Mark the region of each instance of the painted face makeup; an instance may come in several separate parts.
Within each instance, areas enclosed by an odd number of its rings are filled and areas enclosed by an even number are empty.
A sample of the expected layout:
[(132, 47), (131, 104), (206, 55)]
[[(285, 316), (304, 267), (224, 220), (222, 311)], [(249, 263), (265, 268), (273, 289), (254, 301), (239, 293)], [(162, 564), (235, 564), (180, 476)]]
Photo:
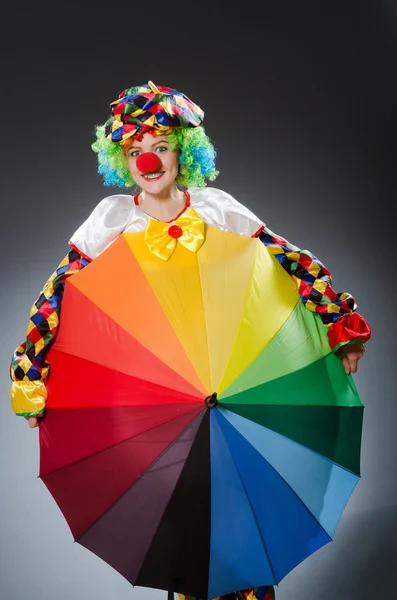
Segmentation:
[(128, 168), (135, 182), (145, 191), (153, 195), (166, 195), (170, 189), (174, 187), (175, 179), (178, 173), (179, 159), (179, 154), (177, 150), (170, 150), (167, 136), (153, 136), (150, 132), (143, 135), (141, 142), (134, 140), (127, 151)]

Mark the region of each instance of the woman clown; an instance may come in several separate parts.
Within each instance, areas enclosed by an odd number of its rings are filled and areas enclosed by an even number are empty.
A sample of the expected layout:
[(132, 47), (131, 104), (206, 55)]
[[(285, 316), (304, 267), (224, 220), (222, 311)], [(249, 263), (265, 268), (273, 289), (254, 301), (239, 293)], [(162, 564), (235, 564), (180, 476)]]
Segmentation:
[[(70, 239), (70, 250), (48, 281), (32, 307), (26, 339), (15, 351), (11, 365), (11, 399), (14, 412), (28, 420), (30, 427), (36, 427), (45, 413), (47, 395), (46, 382), (51, 367), (46, 357), (58, 331), (64, 287), (66, 279), (91, 263), (123, 233), (149, 231), (159, 225), (165, 233), (160, 240), (154, 234), (151, 251), (167, 261), (176, 243), (195, 244), (185, 236), (182, 225), (188, 220), (242, 236), (257, 237), (293, 279), (305, 308), (317, 314), (327, 329), (328, 340), (331, 350), (340, 357), (346, 373), (356, 373), (358, 360), (364, 355), (366, 341), (370, 338), (370, 329), (365, 319), (356, 312), (356, 302), (349, 293), (334, 292), (330, 272), (314, 255), (293, 245), (272, 231), (255, 215), (226, 192), (206, 185), (206, 181), (213, 181), (218, 173), (215, 167), (215, 151), (202, 125), (204, 114), (200, 107), (175, 89), (155, 85), (150, 81), (145, 85), (132, 87), (123, 91), (111, 105), (111, 115), (105, 125), (97, 127), (93, 149), (98, 155), (99, 170), (106, 186), (129, 187), (136, 185), (140, 192), (135, 195), (118, 194), (105, 197)], [(232, 591), (223, 599), (267, 600), (274, 597), (274, 587), (267, 586), (248, 590)]]

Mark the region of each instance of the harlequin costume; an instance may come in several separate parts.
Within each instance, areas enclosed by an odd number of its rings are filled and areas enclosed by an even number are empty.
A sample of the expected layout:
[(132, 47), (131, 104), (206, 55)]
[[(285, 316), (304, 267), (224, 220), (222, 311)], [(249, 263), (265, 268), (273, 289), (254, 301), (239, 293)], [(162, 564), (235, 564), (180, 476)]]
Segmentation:
[[(105, 197), (70, 239), (70, 251), (47, 282), (31, 310), (26, 340), (15, 351), (11, 366), (12, 387), (11, 394), (13, 408), (17, 415), (26, 416), (41, 415), (45, 407), (46, 397), (45, 380), (51, 369), (45, 358), (58, 330), (62, 297), (66, 279), (85, 267), (111, 245), (123, 232), (144, 232), (149, 249), (163, 260), (168, 260), (177, 242), (192, 246), (205, 243), (205, 227), (210, 226), (242, 236), (258, 237), (296, 283), (302, 302), (307, 309), (318, 314), (328, 331), (329, 345), (334, 352), (345, 344), (368, 341), (370, 329), (364, 318), (356, 312), (357, 305), (350, 293), (336, 293), (332, 287), (331, 274), (318, 258), (306, 250), (301, 250), (273, 232), (257, 216), (227, 193), (214, 187), (190, 187), (185, 192), (185, 206), (179, 215), (168, 224), (149, 217), (140, 206), (139, 195), (118, 194)], [(113, 115), (106, 124), (107, 138), (116, 144), (155, 128), (161, 133), (167, 133), (175, 127), (196, 127), (202, 122), (203, 112), (181, 94), (169, 88), (159, 88), (150, 83), (146, 86), (127, 89), (113, 104)], [(222, 599), (241, 598), (248, 600), (267, 600), (274, 597), (274, 589), (261, 587), (230, 594)]]
[[(216, 598), (213, 600), (274, 600), (275, 596), (273, 586), (261, 586), (263, 587), (258, 587), (240, 591), (222, 596)], [(186, 596), (182, 594), (178, 594), (179, 600), (197, 600), (191, 596)]]

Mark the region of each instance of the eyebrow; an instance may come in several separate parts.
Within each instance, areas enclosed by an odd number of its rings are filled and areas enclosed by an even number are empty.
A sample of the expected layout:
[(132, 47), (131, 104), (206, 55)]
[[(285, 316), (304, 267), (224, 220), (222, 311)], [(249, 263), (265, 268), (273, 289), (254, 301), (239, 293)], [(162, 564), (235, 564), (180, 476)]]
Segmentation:
[[(168, 144), (168, 141), (166, 140), (159, 140), (155, 142), (151, 145), (151, 149), (152, 148), (157, 144), (166, 143)], [(128, 150), (142, 149), (141, 148), (141, 146), (139, 146), (131, 145)]]

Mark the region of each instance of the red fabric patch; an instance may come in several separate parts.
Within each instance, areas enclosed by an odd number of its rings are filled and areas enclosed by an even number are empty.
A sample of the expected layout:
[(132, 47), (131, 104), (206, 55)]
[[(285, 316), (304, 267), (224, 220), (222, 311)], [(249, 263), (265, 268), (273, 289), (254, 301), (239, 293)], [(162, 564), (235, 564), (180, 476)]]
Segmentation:
[(114, 115), (121, 114), (126, 104), (126, 102), (119, 102), (113, 109), (113, 113)]
[(168, 230), (168, 234), (173, 238), (177, 239), (177, 238), (181, 237), (181, 236), (183, 232), (181, 227), (177, 225), (171, 225)]
[[(330, 299), (333, 302), (335, 302), (337, 298), (337, 295), (334, 289), (329, 285), (328, 284), (323, 294), (323, 295)], [(349, 310), (349, 308), (347, 302), (343, 302), (340, 307), (343, 307), (348, 310)]]
[(47, 319), (54, 311), (54, 309), (48, 301), (47, 301), (40, 307), (39, 311), (41, 315)]
[(312, 289), (312, 285), (305, 281), (301, 280), (299, 284), (299, 293), (303, 296), (307, 298), (309, 298)]
[(254, 238), (258, 236), (259, 236), (259, 235), (265, 228), (265, 224), (264, 224), (250, 237)]
[(350, 313), (342, 316), (331, 326), (329, 328), (327, 333), (329, 342), (331, 349), (335, 348), (339, 344), (344, 342), (353, 341), (361, 342), (366, 341), (371, 337), (371, 331), (369, 325), (363, 317), (357, 313)]
[(69, 271), (64, 272), (63, 274), (66, 278), (67, 277), (74, 274), (74, 273), (70, 271), (81, 270), (81, 259), (76, 259), (76, 260), (69, 263)]
[(313, 261), (314, 260), (310, 257), (306, 255), (301, 253), (298, 260), (299, 264), (302, 266), (308, 271)]
[(288, 243), (287, 240), (278, 235), (271, 235), (272, 238), (277, 244), (282, 245), (286, 245)]
[(156, 103), (157, 104), (154, 104), (146, 110), (150, 113), (153, 114), (154, 114), (158, 112), (164, 112), (164, 109), (160, 104)]
[[(39, 341), (43, 337), (41, 333), (39, 332), (37, 328), (34, 328), (29, 332), (28, 336), (27, 336), (30, 341), (34, 344)], [(26, 346), (26, 341), (25, 344)]]
[(134, 124), (125, 123), (123, 128), (123, 132), (126, 133), (128, 133), (135, 130), (137, 126)]
[(93, 259), (84, 253), (75, 245), (70, 241), (67, 243), (77, 252), (83, 257), (87, 260), (91, 262), (92, 262)]
[(324, 314), (329, 314), (329, 310), (328, 309), (329, 305), (327, 304), (325, 305), (316, 305), (315, 307), (315, 311), (313, 312)]

